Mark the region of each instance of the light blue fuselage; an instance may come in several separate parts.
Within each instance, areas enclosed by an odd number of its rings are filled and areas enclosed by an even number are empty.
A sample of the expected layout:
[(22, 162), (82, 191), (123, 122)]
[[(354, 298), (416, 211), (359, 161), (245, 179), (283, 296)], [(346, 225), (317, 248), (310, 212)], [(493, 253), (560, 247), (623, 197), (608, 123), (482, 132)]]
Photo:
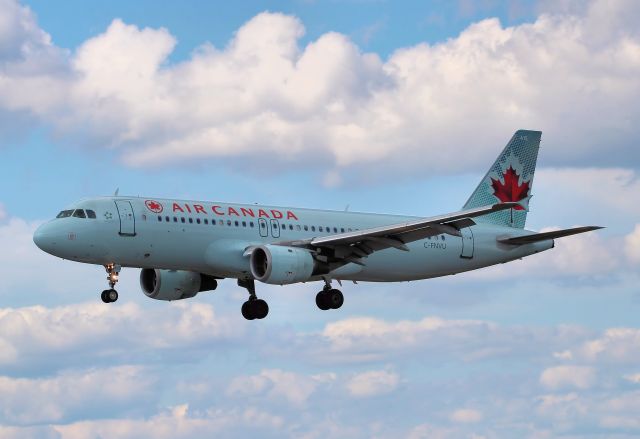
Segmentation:
[[(124, 267), (148, 268), (192, 271), (223, 278), (244, 278), (250, 275), (249, 258), (243, 253), (251, 245), (288, 242), (410, 221), (417, 217), (267, 206), (159, 199), (150, 200), (161, 206), (162, 211), (155, 205), (145, 198), (125, 197), (104, 197), (79, 201), (71, 209), (94, 210), (96, 218), (67, 217), (54, 219), (41, 226), (33, 238), (43, 250), (61, 258), (98, 265), (118, 264)], [(553, 240), (518, 246), (500, 244), (497, 239), (532, 233), (524, 230), (479, 223), (462, 230), (462, 236), (442, 234), (407, 244), (409, 251), (390, 248), (376, 252), (361, 260), (365, 265), (349, 263), (329, 273), (331, 279), (366, 281), (407, 281), (449, 275), (518, 259), (553, 247)]]

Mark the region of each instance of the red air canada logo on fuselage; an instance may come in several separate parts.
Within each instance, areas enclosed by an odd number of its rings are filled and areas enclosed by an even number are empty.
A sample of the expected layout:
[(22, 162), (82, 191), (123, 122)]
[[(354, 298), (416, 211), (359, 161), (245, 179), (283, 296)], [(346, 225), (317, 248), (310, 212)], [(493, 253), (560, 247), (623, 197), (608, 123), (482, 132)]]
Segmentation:
[(256, 218), (298, 220), (297, 214), (289, 210), (285, 210), (257, 207), (244, 207), (225, 205), (209, 205), (182, 203), (172, 202), (172, 211), (175, 213), (181, 213), (200, 214), (207, 215), (211, 214), (219, 216), (230, 216)]
[(145, 203), (146, 206), (151, 212), (156, 213), (160, 213), (164, 210), (162, 204), (156, 201), (152, 200), (146, 200)]

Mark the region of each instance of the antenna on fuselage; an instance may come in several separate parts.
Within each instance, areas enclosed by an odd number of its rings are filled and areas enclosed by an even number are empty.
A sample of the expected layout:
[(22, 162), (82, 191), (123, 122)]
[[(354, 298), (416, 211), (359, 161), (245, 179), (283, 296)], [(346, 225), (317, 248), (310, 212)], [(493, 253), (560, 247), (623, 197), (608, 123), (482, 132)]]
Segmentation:
[(119, 188), (117, 188), (114, 193), (114, 196), (118, 196), (119, 194)]
[(346, 212), (348, 212), (350, 207), (350, 204), (347, 204), (344, 210)]

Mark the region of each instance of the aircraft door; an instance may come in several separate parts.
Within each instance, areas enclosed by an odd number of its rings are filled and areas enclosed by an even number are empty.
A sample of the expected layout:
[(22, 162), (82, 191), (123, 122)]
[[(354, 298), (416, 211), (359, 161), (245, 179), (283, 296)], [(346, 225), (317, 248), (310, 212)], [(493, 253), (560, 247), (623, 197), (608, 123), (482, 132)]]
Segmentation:
[(123, 236), (136, 236), (135, 227), (135, 219), (133, 209), (130, 201), (124, 200), (116, 200), (115, 202), (117, 210), (119, 215), (120, 223), (120, 230), (119, 234)]
[(268, 226), (267, 221), (263, 218), (259, 218), (258, 221), (258, 226), (259, 232), (261, 237), (267, 237), (268, 235)]
[(474, 254), (474, 238), (473, 233), (470, 227), (466, 227), (461, 229), (460, 228), (462, 243), (462, 252), (460, 256), (461, 258), (472, 259)]
[(271, 224), (271, 233), (274, 238), (279, 238), (280, 236), (280, 228), (279, 221), (274, 219), (272, 219), (270, 220)]

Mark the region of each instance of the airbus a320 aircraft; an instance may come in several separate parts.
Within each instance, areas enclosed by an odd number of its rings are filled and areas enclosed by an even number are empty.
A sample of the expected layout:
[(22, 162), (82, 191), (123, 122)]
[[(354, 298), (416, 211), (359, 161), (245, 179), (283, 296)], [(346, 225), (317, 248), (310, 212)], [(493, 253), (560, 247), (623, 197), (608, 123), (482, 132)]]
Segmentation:
[(242, 315), (247, 319), (263, 319), (268, 313), (268, 304), (256, 296), (255, 281), (281, 285), (324, 280), (325, 285), (316, 296), (316, 305), (323, 310), (340, 308), (344, 300), (342, 292), (332, 287), (331, 280), (383, 282), (409, 281), (449, 275), (516, 260), (554, 247), (554, 239), (601, 228), (593, 226), (538, 233), (524, 230), (541, 136), (541, 131), (518, 130), (513, 136), (460, 211), (427, 218), (298, 208), (117, 196), (85, 199), (62, 211), (52, 220), (39, 227), (33, 237), (35, 244), (44, 251), (64, 259), (105, 266), (110, 288), (102, 292), (101, 298), (106, 304), (119, 299), (115, 287), (121, 267), (141, 267), (140, 282), (143, 292), (150, 298), (169, 301), (190, 298), (201, 292), (216, 289), (218, 280), (232, 278), (249, 293), (249, 298), (242, 306)]

